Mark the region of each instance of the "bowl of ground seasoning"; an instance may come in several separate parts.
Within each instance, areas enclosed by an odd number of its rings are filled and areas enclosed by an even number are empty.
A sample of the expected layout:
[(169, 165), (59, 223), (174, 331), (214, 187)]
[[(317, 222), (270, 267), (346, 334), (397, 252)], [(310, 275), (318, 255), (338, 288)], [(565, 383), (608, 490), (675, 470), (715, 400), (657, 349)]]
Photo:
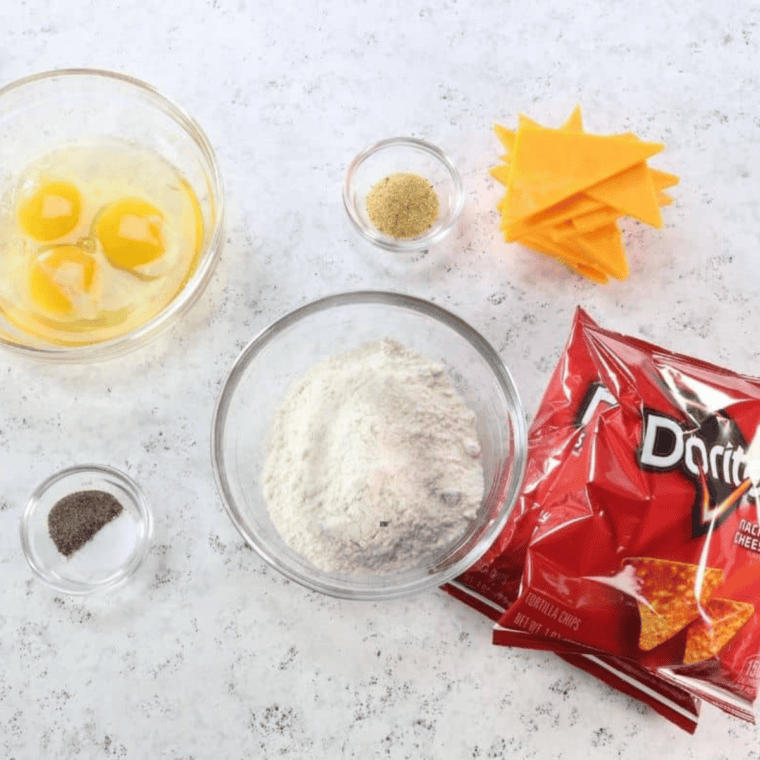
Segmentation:
[(212, 458), (217, 484), (229, 516), (247, 543), (268, 563), (289, 578), (313, 590), (341, 598), (372, 601), (406, 596), (443, 585), (473, 565), (499, 535), (518, 497), (526, 459), (526, 425), (520, 399), (507, 367), (487, 341), (463, 320), (430, 302), (397, 293), (362, 291), (325, 297), (288, 313), (256, 336), (237, 359), (218, 399), (213, 421)]
[(145, 557), (152, 530), (152, 520), (149, 505), (139, 486), (124, 473), (106, 466), (87, 465), (69, 468), (52, 475), (37, 487), (28, 500), (21, 520), (21, 541), (24, 554), (31, 568), (43, 582), (58, 591), (78, 595), (113, 588), (123, 583), (133, 575)]
[(464, 198), (461, 178), (451, 159), (438, 147), (420, 139), (408, 137), (396, 137), (380, 141), (366, 148), (353, 160), (348, 169), (343, 188), (343, 200), (350, 219), (362, 236), (379, 247), (398, 253), (410, 253), (433, 246), (443, 240), (453, 229), (463, 208)]

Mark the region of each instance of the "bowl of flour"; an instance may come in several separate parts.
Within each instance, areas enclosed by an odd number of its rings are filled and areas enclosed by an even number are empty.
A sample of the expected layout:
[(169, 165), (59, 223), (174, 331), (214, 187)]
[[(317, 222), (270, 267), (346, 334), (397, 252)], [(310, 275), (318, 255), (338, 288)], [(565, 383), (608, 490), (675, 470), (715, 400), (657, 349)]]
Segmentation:
[(267, 562), (289, 578), (313, 590), (341, 598), (375, 600), (405, 596), (442, 585), (463, 572), (483, 555), (502, 529), (518, 496), (525, 468), (526, 434), (524, 414), (514, 382), (500, 357), (479, 333), (454, 314), (421, 299), (388, 292), (363, 291), (327, 297), (290, 312), (256, 336), (236, 360), (217, 402), (213, 420), (212, 455), (217, 485), (227, 512), (244, 539)]

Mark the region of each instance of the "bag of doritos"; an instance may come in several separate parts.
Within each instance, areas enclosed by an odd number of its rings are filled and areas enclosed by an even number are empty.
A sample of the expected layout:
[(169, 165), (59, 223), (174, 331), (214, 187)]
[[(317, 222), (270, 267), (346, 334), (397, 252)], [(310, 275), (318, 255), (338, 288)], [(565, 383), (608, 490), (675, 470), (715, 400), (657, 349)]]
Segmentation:
[(529, 433), (529, 459), (521, 497), (502, 535), (483, 559), (446, 589), (497, 621), (492, 638), (496, 644), (550, 650), (643, 701), (686, 729), (695, 730), (700, 698), (751, 722), (760, 674), (760, 491), (757, 487), (760, 468), (760, 381), (599, 328), (580, 308), (565, 350), (547, 388)]

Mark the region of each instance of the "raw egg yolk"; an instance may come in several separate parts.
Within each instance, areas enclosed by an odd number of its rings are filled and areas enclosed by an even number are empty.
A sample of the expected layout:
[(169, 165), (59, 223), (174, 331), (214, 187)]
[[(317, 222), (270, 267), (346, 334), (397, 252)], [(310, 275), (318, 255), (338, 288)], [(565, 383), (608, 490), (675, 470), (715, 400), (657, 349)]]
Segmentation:
[(85, 298), (89, 298), (93, 287), (97, 266), (95, 260), (77, 245), (63, 245), (51, 249), (38, 257), (31, 269), (29, 279), (29, 290), (34, 301), (47, 312), (62, 316), (68, 316), (76, 313), (78, 304)]
[(19, 210), (19, 218), (21, 225), (27, 234), (39, 241), (49, 241), (57, 239), (71, 232), (78, 225), (82, 204), (82, 197), (78, 189), (70, 183), (63, 181), (46, 182), (30, 197), (21, 203)]
[(95, 232), (101, 243), (105, 255), (116, 268), (130, 269), (150, 263), (165, 253), (163, 222), (164, 217), (160, 210), (146, 201), (136, 198), (125, 198), (107, 205), (98, 216), (95, 225)]

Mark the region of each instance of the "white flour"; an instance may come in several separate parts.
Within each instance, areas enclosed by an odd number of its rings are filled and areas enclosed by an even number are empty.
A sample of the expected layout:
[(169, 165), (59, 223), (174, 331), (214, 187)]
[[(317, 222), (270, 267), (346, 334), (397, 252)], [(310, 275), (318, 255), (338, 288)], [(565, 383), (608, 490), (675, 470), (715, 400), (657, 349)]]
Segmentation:
[(285, 542), (320, 569), (350, 573), (355, 571), (398, 569), (434, 556), (442, 547), (464, 534), (483, 498), (484, 482), (474, 416), (449, 382), (441, 368), (392, 340), (377, 340), (313, 367), (289, 392), (273, 423), (263, 474), (263, 487), (271, 519)]

